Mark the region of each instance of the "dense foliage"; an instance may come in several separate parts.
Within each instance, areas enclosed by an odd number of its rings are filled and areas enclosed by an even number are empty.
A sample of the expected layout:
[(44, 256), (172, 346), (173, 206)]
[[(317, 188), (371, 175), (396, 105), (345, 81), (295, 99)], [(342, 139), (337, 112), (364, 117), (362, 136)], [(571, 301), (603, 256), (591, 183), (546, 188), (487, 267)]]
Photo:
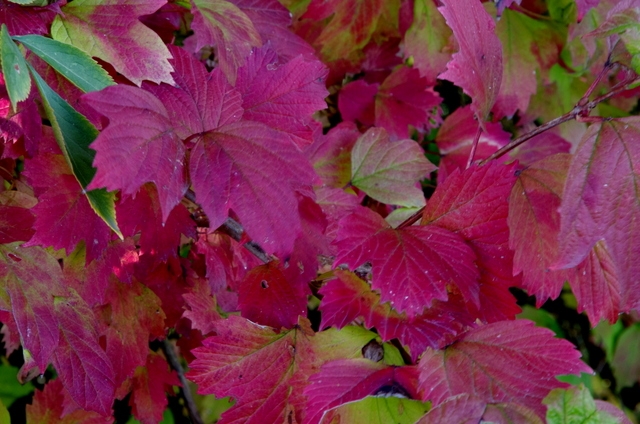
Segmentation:
[(0, 375), (0, 420), (78, 423), (119, 422), (324, 423), (616, 423), (633, 421), (635, 402), (621, 390), (640, 382), (640, 318), (640, 119), (636, 117), (640, 62), (640, 0), (281, 0), (0, 0), (0, 137), (0, 319), (4, 346)]

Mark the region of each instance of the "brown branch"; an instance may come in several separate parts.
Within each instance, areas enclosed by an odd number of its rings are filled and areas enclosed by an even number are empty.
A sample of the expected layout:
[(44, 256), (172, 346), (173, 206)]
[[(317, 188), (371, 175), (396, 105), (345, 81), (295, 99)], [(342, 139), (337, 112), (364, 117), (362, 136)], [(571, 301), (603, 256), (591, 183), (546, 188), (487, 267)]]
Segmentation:
[(163, 351), (171, 366), (177, 373), (182, 386), (182, 394), (185, 401), (188, 412), (193, 423), (198, 424), (204, 424), (194, 400), (187, 380), (183, 369), (175, 352), (174, 347), (169, 340), (165, 338), (163, 342)]

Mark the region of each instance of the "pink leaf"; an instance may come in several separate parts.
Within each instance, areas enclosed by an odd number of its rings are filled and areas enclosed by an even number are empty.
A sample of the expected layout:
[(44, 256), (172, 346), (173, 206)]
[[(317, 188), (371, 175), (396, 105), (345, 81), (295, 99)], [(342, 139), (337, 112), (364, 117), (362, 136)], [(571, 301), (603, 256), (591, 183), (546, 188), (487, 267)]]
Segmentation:
[(163, 103), (150, 93), (135, 87), (119, 85), (107, 87), (103, 90), (86, 94), (83, 98), (89, 105), (110, 119), (110, 123), (90, 146), (97, 151), (94, 162), (97, 172), (88, 189), (106, 187), (109, 191), (121, 189), (125, 195), (134, 195), (145, 182), (152, 182), (157, 186), (164, 222), (168, 217), (170, 212), (179, 203), (187, 188), (187, 182), (183, 163), (185, 152), (184, 145), (174, 130), (172, 118)]
[(453, 55), (453, 59), (447, 65), (447, 70), (438, 77), (448, 80), (461, 87), (472, 99), (472, 109), (479, 120), (486, 120), (499, 93), (502, 76), (502, 46), (496, 34), (494, 20), (485, 10), (479, 0), (443, 0), (444, 6), (439, 9), (458, 41), (459, 51)]
[(396, 230), (390, 228), (381, 216), (368, 209), (362, 208), (357, 212), (342, 219), (337, 241), (338, 253), (333, 265), (347, 264), (353, 270), (369, 261), (373, 266), (372, 288), (381, 292), (381, 301), (390, 303), (392, 307), (400, 312), (406, 312), (410, 318), (417, 316), (436, 299), (445, 301), (448, 297), (448, 286), (456, 286), (465, 299), (474, 303), (478, 302), (478, 287), (477, 283), (478, 271), (474, 263), (475, 255), (460, 237), (449, 231), (433, 226), (419, 226)]
[(469, 331), (460, 337), (458, 341), (442, 351), (427, 349), (420, 361), (420, 388), (424, 394), (424, 400), (430, 400), (437, 406), (448, 397), (468, 393), (488, 403), (514, 402), (528, 407), (537, 412), (539, 416), (544, 417), (545, 409), (541, 402), (551, 389), (567, 385), (556, 380), (555, 376), (562, 374), (576, 374), (580, 372), (591, 372), (590, 368), (579, 360), (580, 354), (567, 340), (555, 338), (550, 330), (536, 327), (532, 322), (523, 320), (492, 323)]
[(640, 244), (637, 236), (640, 232), (640, 198), (635, 188), (640, 177), (640, 151), (635, 141), (640, 135), (640, 121), (634, 117), (613, 120), (593, 125), (587, 130), (576, 151), (569, 169), (560, 210), (560, 256), (552, 268), (570, 268), (579, 264), (599, 240), (604, 239), (612, 261), (616, 265), (621, 297), (621, 310), (627, 310), (640, 304), (640, 292), (634, 283), (640, 275), (640, 263), (633, 259), (640, 254)]
[(212, 230), (218, 227), (227, 219), (229, 210), (233, 209), (250, 236), (256, 240), (269, 253), (277, 252), (284, 257), (289, 254), (297, 237), (301, 230), (300, 217), (297, 210), (297, 199), (294, 192), (312, 184), (314, 177), (311, 167), (301, 153), (276, 131), (258, 122), (243, 121), (235, 124), (226, 125), (201, 137), (191, 152), (190, 169), (193, 185), (199, 203), (207, 214)]
[(257, 50), (247, 59), (247, 64), (238, 70), (236, 88), (243, 96), (242, 107), (245, 109), (243, 119), (261, 122), (285, 134), (295, 145), (302, 147), (311, 143), (313, 135), (309, 122), (313, 113), (327, 107), (324, 99), (328, 94), (324, 84), (327, 72), (322, 62), (315, 60), (311, 61), (299, 56), (286, 63), (280, 63), (275, 52), (267, 46)]
[(189, 308), (185, 310), (183, 317), (187, 318), (192, 322), (191, 327), (200, 330), (203, 335), (211, 333), (215, 328), (215, 321), (223, 318), (217, 310), (216, 298), (212, 296), (211, 291), (205, 279), (197, 279), (195, 286), (190, 289), (187, 293), (183, 294), (185, 301)]
[(368, 84), (364, 79), (360, 79), (351, 82), (343, 86), (339, 93), (338, 101), (338, 105), (342, 118), (346, 121), (359, 122), (366, 127), (373, 126), (375, 122), (375, 100), (379, 88), (379, 84)]
[(36, 218), (30, 210), (21, 207), (0, 205), (0, 243), (5, 244), (17, 241), (27, 241), (33, 236), (34, 232), (33, 226)]
[(334, 127), (325, 135), (320, 132), (315, 134), (315, 139), (313, 143), (305, 149), (305, 154), (313, 165), (316, 172), (321, 178), (324, 185), (330, 187), (342, 188), (346, 186), (351, 178), (351, 151), (356, 141), (361, 134), (354, 123), (350, 122), (343, 122)]

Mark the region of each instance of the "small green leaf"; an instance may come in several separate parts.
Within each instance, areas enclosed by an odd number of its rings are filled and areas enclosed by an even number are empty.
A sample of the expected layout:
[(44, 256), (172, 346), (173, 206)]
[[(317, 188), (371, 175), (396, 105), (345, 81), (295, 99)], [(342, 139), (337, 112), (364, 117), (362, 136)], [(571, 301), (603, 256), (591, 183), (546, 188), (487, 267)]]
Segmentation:
[(108, 86), (115, 84), (113, 80), (105, 70), (94, 60), (87, 54), (76, 47), (56, 40), (38, 35), (26, 35), (24, 36), (16, 36), (12, 38), (18, 41), (24, 45), (54, 68), (58, 72), (79, 88), (85, 92), (98, 91)]
[(31, 80), (28, 73), (27, 64), (19, 48), (12, 40), (7, 30), (7, 26), (3, 24), (0, 30), (0, 57), (2, 64), (1, 68), (5, 80), (6, 86), (13, 110), (16, 110), (17, 103), (26, 99), (30, 93), (31, 87)]
[(0, 401), (0, 424), (10, 424), (11, 422), (10, 415), (5, 405)]
[(8, 0), (9, 2), (23, 6), (27, 6), (40, 7), (46, 6), (48, 4), (48, 0)]
[(605, 411), (599, 410), (592, 396), (589, 391), (584, 385), (576, 386), (568, 389), (554, 389), (550, 393), (542, 402), (548, 407), (546, 418), (548, 424), (618, 424), (619, 420)]
[[(88, 146), (94, 141), (98, 134), (97, 130), (83, 115), (78, 112), (56, 93), (46, 83), (34, 69), (29, 66), (43, 101), (44, 109), (53, 129), (55, 137), (64, 155), (72, 170), (82, 187), (86, 187), (90, 183), (96, 172), (92, 165), (95, 154)], [(105, 222), (111, 228), (122, 238), (123, 237), (117, 225), (115, 217), (115, 198), (113, 193), (109, 193), (103, 189), (86, 192), (89, 201), (93, 209)]]
[(358, 401), (348, 403), (326, 412), (321, 420), (321, 424), (328, 424), (334, 422), (333, 419), (339, 417), (339, 422), (351, 423), (388, 424), (386, 423), (409, 424), (413, 424), (430, 409), (428, 403), (424, 403), (420, 401), (403, 398), (391, 397), (374, 397), (370, 396)]
[[(23, 385), (19, 383), (17, 376), (19, 369), (8, 364), (2, 364), (0, 367), (0, 380), (3, 384), (0, 384), (0, 403), (7, 407), (11, 406), (14, 401), (19, 398), (28, 395), (34, 391), (33, 385), (29, 382)], [(2, 423), (1, 418), (0, 423)]]

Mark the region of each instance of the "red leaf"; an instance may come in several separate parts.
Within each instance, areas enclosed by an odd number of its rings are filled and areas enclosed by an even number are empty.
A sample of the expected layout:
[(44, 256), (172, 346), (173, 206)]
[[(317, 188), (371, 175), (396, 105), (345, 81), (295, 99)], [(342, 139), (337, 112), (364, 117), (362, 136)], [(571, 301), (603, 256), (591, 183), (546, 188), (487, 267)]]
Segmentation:
[(144, 185), (134, 198), (128, 197), (121, 199), (116, 208), (119, 226), (124, 236), (133, 236), (140, 232), (139, 244), (140, 248), (140, 254), (153, 256), (157, 262), (164, 261), (168, 258), (177, 256), (182, 235), (192, 238), (196, 238), (195, 224), (191, 218), (190, 214), (184, 205), (180, 204), (173, 208), (164, 221), (156, 188)]
[[(44, 250), (37, 247), (26, 248), (18, 247), (18, 243), (6, 245), (0, 245), (0, 282), (6, 291), (15, 323), (20, 334), (21, 344), (42, 374), (46, 369), (51, 355), (58, 346), (59, 340), (59, 332), (53, 304), (53, 296), (64, 295), (63, 280), (61, 269), (56, 259)], [(28, 366), (20, 371), (23, 376), (29, 371)]]
[(460, 394), (469, 393), (488, 403), (514, 402), (528, 407), (544, 417), (545, 409), (541, 402), (551, 389), (567, 385), (556, 380), (555, 376), (562, 374), (576, 374), (580, 372), (592, 372), (588, 366), (579, 360), (580, 354), (567, 340), (555, 338), (550, 330), (536, 327), (532, 322), (523, 320), (492, 323), (469, 331), (460, 337), (458, 341), (442, 351), (428, 349), (421, 358), (419, 368), (421, 373), (419, 381), (424, 400), (430, 400), (437, 406), (448, 397)]
[(473, 166), (462, 172), (456, 171), (443, 183), (439, 185), (427, 204), (421, 223), (442, 227), (457, 233), (467, 242), (477, 257), (477, 265), (480, 270), (480, 316), (490, 322), (508, 318), (513, 319), (519, 308), (507, 288), (518, 284), (512, 275), (512, 264), (513, 252), (508, 248), (509, 230), (507, 223), (508, 209), (508, 197), (515, 180), (515, 165), (504, 166), (494, 161), (482, 167)]
[(216, 328), (216, 335), (203, 340), (203, 346), (193, 351), (197, 359), (190, 364), (191, 371), (186, 375), (199, 385), (199, 392), (203, 394), (214, 394), (218, 397), (233, 396), (236, 401), (235, 406), (223, 414), (221, 423), (239, 423), (303, 422), (306, 400), (303, 391), (308, 382), (308, 377), (318, 371), (322, 363), (335, 359), (362, 357), (361, 349), (371, 338), (371, 332), (357, 338), (352, 332), (330, 330), (314, 335), (307, 320), (301, 320), (296, 329), (278, 334), (270, 328), (258, 325), (238, 316), (231, 316)]
[(97, 258), (106, 247), (111, 235), (110, 229), (92, 208), (81, 186), (69, 168), (63, 156), (46, 153), (26, 162), (24, 174), (29, 182), (33, 187), (38, 199), (38, 203), (32, 210), (36, 217), (34, 228), (36, 232), (32, 238), (25, 246), (40, 245), (46, 247), (51, 246), (57, 249), (65, 249), (69, 255), (80, 241), (84, 241), (87, 253), (87, 262)]
[(111, 409), (114, 398), (115, 385), (113, 368), (111, 362), (98, 343), (97, 321), (92, 311), (78, 295), (73, 291), (69, 297), (57, 297), (54, 301), (60, 340), (59, 345), (53, 356), (53, 364), (64, 386), (69, 392), (72, 398), (81, 408), (99, 413), (103, 415), (111, 415)]
[(267, 252), (285, 256), (291, 252), (294, 242), (301, 230), (300, 217), (297, 211), (297, 199), (294, 192), (312, 184), (314, 175), (310, 165), (301, 153), (287, 140), (283, 140), (280, 133), (260, 123), (246, 121), (224, 126), (205, 134), (197, 143), (191, 152), (190, 169), (193, 185), (199, 203), (208, 216), (212, 230), (218, 227), (227, 219), (230, 208), (235, 212), (249, 235), (259, 243)]
[(216, 298), (212, 296), (211, 291), (205, 279), (197, 279), (194, 287), (190, 289), (187, 293), (183, 294), (183, 298), (190, 309), (186, 309), (183, 316), (191, 321), (192, 328), (200, 330), (203, 335), (213, 332), (215, 328), (215, 320), (223, 319), (217, 309), (217, 305)]
[(338, 100), (338, 106), (343, 120), (348, 121), (358, 122), (367, 127), (375, 125), (375, 102), (379, 87), (379, 84), (370, 84), (362, 79), (358, 79), (347, 84), (340, 90)]
[(369, 395), (373, 395), (389, 387), (398, 391), (403, 394), (407, 393), (417, 397), (415, 384), (417, 379), (417, 370), (413, 367), (404, 367), (400, 368), (390, 367), (381, 362), (376, 362), (363, 358), (331, 361), (322, 366), (320, 372), (311, 376), (309, 385), (305, 388), (304, 393), (309, 399), (308, 408), (305, 424), (315, 424), (319, 422), (324, 412), (337, 406), (345, 403), (361, 399)]
[(384, 127), (389, 133), (392, 139), (401, 139), (410, 137), (409, 126), (413, 127), (421, 134), (437, 125), (440, 116), (433, 111), (443, 100), (428, 85), (427, 79), (419, 76), (419, 70), (401, 66), (395, 69), (381, 84), (376, 98), (375, 113), (375, 121), (377, 126)]
[(245, 58), (249, 56), (251, 49), (262, 45), (261, 37), (257, 32), (252, 22), (246, 14), (231, 2), (224, 0), (193, 0), (192, 5), (193, 20), (192, 25), (197, 40), (195, 50), (199, 51), (203, 46), (215, 46), (220, 68), (230, 82), (235, 83), (237, 69), (245, 63)]
[(324, 99), (328, 94), (324, 84), (327, 72), (322, 62), (315, 60), (311, 61), (299, 56), (286, 63), (280, 63), (274, 50), (268, 47), (254, 50), (247, 60), (246, 65), (239, 69), (235, 87), (243, 96), (244, 119), (261, 122), (285, 134), (297, 147), (303, 147), (313, 141), (313, 134), (309, 122), (313, 113), (327, 107)]
[(34, 232), (33, 226), (36, 218), (30, 210), (21, 207), (0, 205), (0, 243), (5, 244), (17, 241), (27, 241), (33, 236)]
[(149, 352), (145, 365), (138, 368), (133, 379), (133, 389), (130, 401), (133, 415), (143, 424), (154, 424), (159, 423), (162, 419), (164, 411), (168, 403), (167, 398), (167, 393), (174, 394), (170, 386), (181, 386), (180, 382), (175, 372), (170, 370), (165, 358), (159, 354), (153, 352)]
[(472, 109), (481, 121), (486, 120), (499, 93), (502, 76), (502, 47), (495, 31), (495, 23), (493, 19), (484, 9), (481, 2), (477, 0), (442, 0), (444, 6), (439, 9), (458, 41), (459, 51), (453, 55), (453, 59), (447, 64), (447, 71), (439, 75), (439, 79), (447, 79), (462, 88), (472, 99)]
[(546, 131), (532, 138), (509, 153), (509, 157), (518, 160), (520, 166), (528, 166), (549, 156), (561, 153), (570, 153), (571, 145), (568, 141), (559, 135), (550, 131)]
[(306, 316), (307, 294), (304, 286), (295, 284), (286, 278), (278, 261), (272, 261), (253, 269), (247, 274), (238, 291), (238, 301), (242, 316), (262, 325), (267, 325), (278, 329), (282, 327), (291, 328), (297, 323), (299, 315)]
[(321, 328), (333, 327), (341, 328), (362, 317), (366, 328), (375, 328), (383, 341), (389, 341), (396, 338), (409, 349), (412, 359), (416, 360), (421, 353), (428, 347), (441, 348), (466, 326), (471, 325), (474, 319), (464, 313), (465, 309), (461, 302), (451, 298), (446, 302), (435, 301), (434, 306), (426, 310), (421, 314), (411, 318), (397, 312), (386, 303), (381, 303), (379, 294), (375, 293), (367, 283), (354, 274), (347, 271), (335, 270), (337, 278), (326, 283), (319, 291), (323, 296), (320, 308), (322, 316)]
[(599, 240), (603, 239), (613, 262), (616, 266), (621, 296), (621, 310), (635, 309), (640, 303), (640, 292), (634, 283), (640, 275), (640, 262), (634, 259), (640, 255), (640, 244), (637, 237), (640, 232), (640, 198), (636, 190), (640, 173), (637, 167), (640, 162), (640, 151), (635, 141), (640, 135), (640, 121), (634, 117), (613, 120), (593, 125), (587, 130), (576, 151), (569, 169), (560, 210), (560, 256), (552, 268), (570, 268), (579, 264)]
[[(438, 181), (442, 184), (455, 169), (465, 170), (474, 138), (478, 128), (478, 123), (475, 119), (471, 108), (466, 106), (458, 109), (448, 116), (439, 130), (436, 139), (442, 157), (438, 173)], [(511, 138), (510, 134), (503, 130), (499, 123), (485, 123), (478, 144), (477, 150), (474, 156), (475, 160), (485, 159), (501, 147), (507, 144)]]
[(158, 190), (163, 218), (165, 222), (171, 210), (179, 203), (187, 188), (187, 182), (183, 163), (185, 151), (182, 141), (173, 129), (172, 117), (162, 102), (149, 92), (130, 86), (119, 85), (107, 87), (103, 90), (86, 94), (83, 98), (89, 105), (110, 119), (110, 123), (90, 146), (97, 152), (94, 162), (97, 172), (88, 189), (106, 187), (110, 191), (121, 189), (125, 195), (134, 195), (145, 182), (153, 182)]
[(477, 269), (474, 263), (475, 255), (459, 236), (449, 231), (433, 226), (418, 226), (397, 230), (390, 228), (383, 218), (369, 209), (361, 208), (358, 212), (350, 215), (342, 220), (337, 240), (338, 250), (334, 265), (346, 264), (353, 270), (369, 261), (373, 266), (372, 289), (380, 291), (382, 302), (390, 302), (391, 306), (400, 312), (406, 312), (410, 318), (417, 316), (436, 299), (446, 301), (448, 297), (449, 286), (456, 286), (466, 300), (477, 304), (478, 300)]

